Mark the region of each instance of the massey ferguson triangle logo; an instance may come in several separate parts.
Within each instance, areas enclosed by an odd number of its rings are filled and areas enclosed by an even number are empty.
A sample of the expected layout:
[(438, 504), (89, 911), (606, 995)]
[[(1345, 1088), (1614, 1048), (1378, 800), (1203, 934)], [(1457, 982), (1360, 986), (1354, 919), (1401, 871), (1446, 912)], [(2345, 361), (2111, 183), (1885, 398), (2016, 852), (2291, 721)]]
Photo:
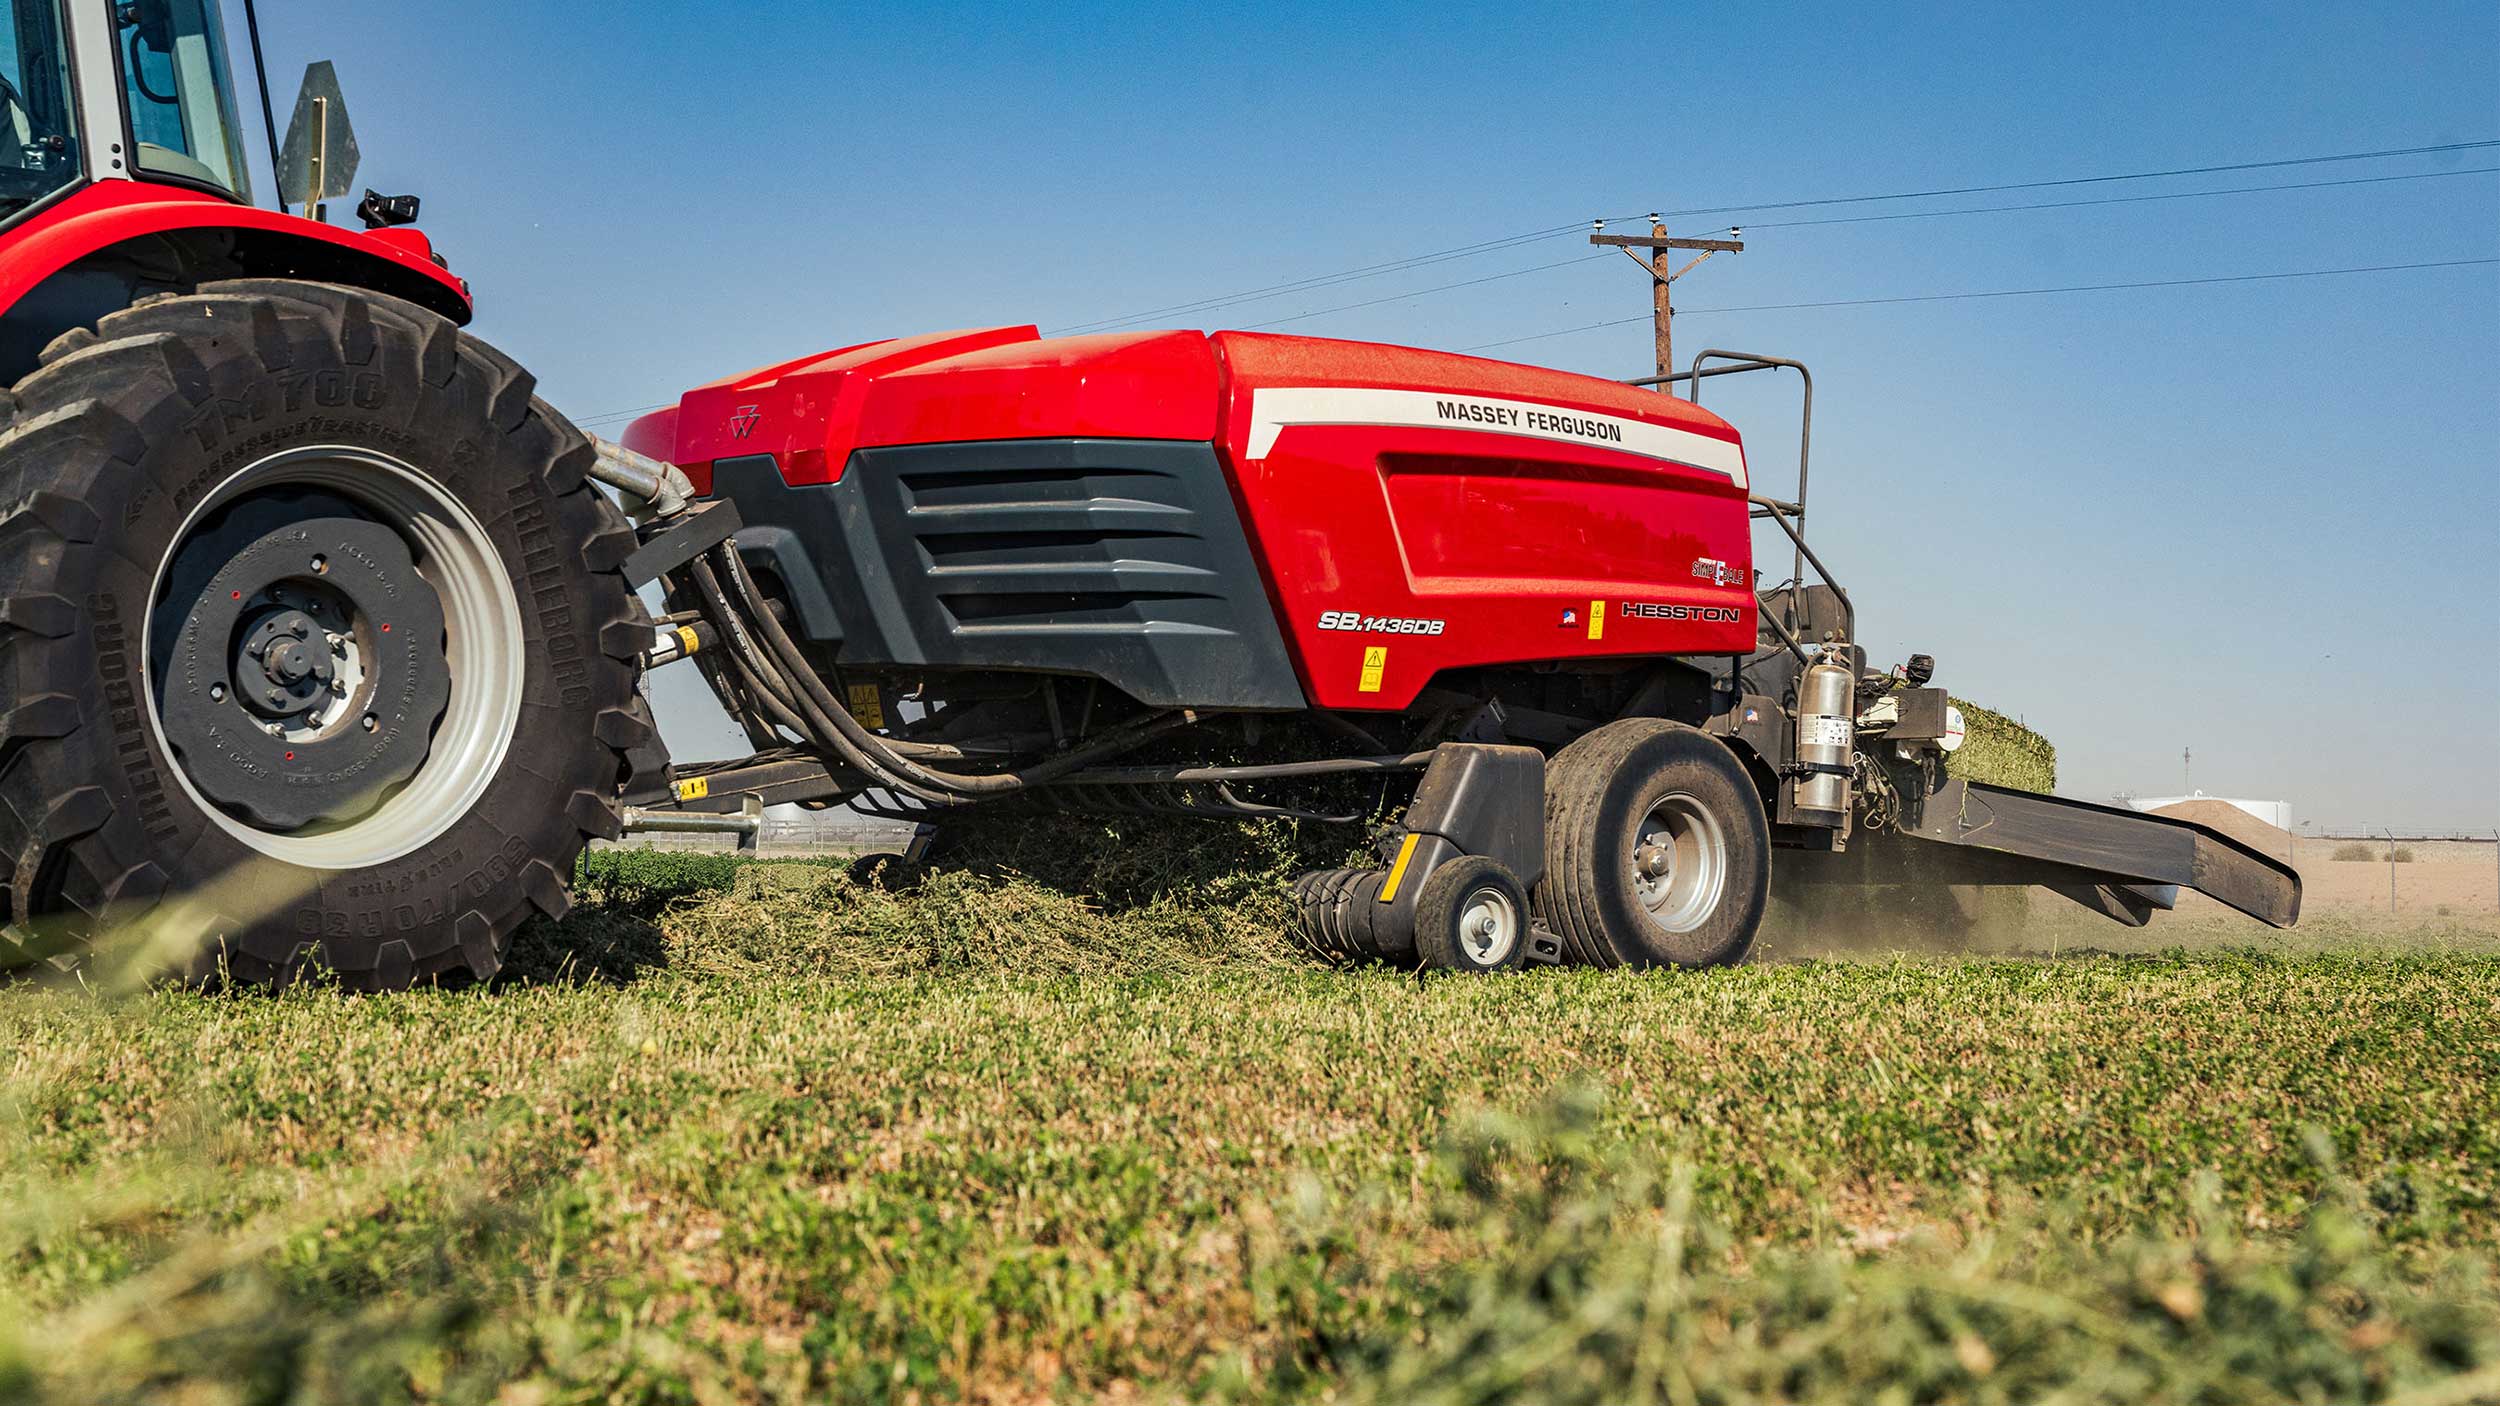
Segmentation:
[(727, 423), (733, 438), (746, 439), (760, 420), (760, 406), (748, 403), (737, 408)]

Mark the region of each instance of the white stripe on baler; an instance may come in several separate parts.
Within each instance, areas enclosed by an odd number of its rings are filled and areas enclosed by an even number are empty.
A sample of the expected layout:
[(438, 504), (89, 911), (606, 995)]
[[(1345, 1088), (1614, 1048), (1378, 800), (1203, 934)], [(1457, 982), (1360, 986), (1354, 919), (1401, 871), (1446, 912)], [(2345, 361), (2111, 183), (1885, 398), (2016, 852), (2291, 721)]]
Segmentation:
[(1741, 487), (1748, 482), (1739, 445), (1695, 432), (1568, 407), (1458, 393), (1351, 387), (1258, 387), (1253, 389), (1246, 458), (1265, 459), (1286, 427), (1301, 425), (1383, 425), (1443, 428), (1510, 435), (1599, 447), (1726, 474)]

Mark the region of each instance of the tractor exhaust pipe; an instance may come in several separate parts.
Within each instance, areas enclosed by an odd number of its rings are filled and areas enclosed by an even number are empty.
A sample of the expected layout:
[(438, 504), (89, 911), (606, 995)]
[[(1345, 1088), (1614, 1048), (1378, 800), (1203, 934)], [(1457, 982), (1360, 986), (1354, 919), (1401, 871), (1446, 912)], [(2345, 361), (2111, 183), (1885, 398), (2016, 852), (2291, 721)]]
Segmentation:
[(695, 496), (693, 486), (679, 467), (644, 455), (601, 437), (589, 436), (596, 455), (589, 476), (618, 490), (627, 500), (629, 509), (637, 518), (668, 519), (683, 514)]

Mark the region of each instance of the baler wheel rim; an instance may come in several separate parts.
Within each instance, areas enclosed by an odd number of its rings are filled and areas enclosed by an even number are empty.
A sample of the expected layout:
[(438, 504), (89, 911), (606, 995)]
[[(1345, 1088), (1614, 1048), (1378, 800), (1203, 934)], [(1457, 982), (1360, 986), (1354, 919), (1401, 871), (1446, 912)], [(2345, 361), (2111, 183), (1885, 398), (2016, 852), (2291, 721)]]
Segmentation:
[(1459, 941), (1477, 965), (1490, 967), (1500, 964), (1517, 944), (1521, 923), (1519, 912), (1506, 893), (1492, 886), (1481, 886), (1469, 892), (1462, 900), (1458, 926)]
[(1691, 932), (1710, 919), (1724, 896), (1730, 865), (1727, 836), (1712, 808), (1692, 793), (1678, 790), (1658, 798), (1635, 828), (1627, 858), (1634, 892), (1651, 919), (1667, 932)]

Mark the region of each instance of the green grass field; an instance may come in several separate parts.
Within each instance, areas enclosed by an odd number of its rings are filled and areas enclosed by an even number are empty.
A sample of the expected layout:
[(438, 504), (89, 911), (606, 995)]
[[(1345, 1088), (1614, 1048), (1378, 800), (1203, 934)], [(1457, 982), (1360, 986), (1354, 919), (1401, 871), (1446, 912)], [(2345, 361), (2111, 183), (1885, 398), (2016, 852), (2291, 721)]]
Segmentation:
[(2500, 938), (2468, 927), (2375, 934), (2330, 926), (2273, 947), (2051, 958), (1811, 960), (1688, 975), (1542, 972), (1478, 981), (1318, 969), (1278, 935), (1266, 889), (1174, 898), (1143, 868), (1089, 906), (1018, 880), (950, 873), (897, 893), (858, 889), (832, 867), (604, 860), (574, 919), (533, 933), (495, 988), (387, 998), (25, 988), (0, 993), (0, 1399), (40, 1401), (1362, 1401), (2477, 1402), (2500, 1396)]

